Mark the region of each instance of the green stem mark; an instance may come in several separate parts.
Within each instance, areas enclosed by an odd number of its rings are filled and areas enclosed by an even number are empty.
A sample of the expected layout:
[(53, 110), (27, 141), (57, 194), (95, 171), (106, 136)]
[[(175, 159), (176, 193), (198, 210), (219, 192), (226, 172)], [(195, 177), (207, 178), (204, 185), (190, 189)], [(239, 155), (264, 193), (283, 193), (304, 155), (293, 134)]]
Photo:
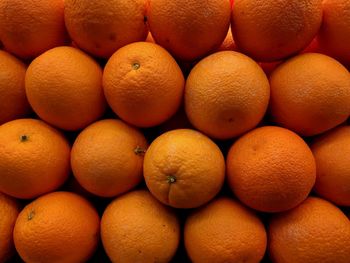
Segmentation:
[(177, 179), (176, 178), (174, 175), (171, 175), (167, 176), (167, 182), (170, 184), (175, 183)]
[(134, 70), (138, 70), (140, 68), (140, 64), (138, 62), (134, 62), (132, 65), (132, 67)]
[(32, 220), (34, 217), (35, 213), (34, 209), (33, 211), (32, 209), (28, 215), (28, 221)]
[(143, 155), (147, 152), (146, 151), (145, 149), (140, 147), (141, 146), (137, 146), (134, 150), (134, 153), (137, 155)]
[(23, 142), (25, 142), (29, 140), (29, 137), (26, 135), (21, 135), (20, 137), (20, 141)]

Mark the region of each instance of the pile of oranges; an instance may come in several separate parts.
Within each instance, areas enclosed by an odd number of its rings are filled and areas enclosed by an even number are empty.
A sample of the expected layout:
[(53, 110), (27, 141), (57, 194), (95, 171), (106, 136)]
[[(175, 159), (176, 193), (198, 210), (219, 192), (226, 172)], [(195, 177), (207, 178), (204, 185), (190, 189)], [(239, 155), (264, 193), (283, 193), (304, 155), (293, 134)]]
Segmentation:
[(0, 0), (0, 262), (61, 263), (95, 262), (146, 263), (186, 262), (205, 263), (273, 262), (278, 263), (347, 263), (350, 259), (350, 128), (348, 122), (350, 112), (350, 0), (112, 0)]

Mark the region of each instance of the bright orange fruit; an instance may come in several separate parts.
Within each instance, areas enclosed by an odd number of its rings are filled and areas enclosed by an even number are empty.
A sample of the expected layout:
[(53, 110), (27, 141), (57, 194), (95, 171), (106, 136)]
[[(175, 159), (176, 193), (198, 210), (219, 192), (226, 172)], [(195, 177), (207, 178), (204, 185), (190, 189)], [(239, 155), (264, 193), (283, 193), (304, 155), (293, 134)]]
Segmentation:
[(156, 42), (168, 50), (176, 57), (183, 60), (194, 60), (205, 55), (210, 51), (218, 48), (225, 38), (230, 24), (230, 11), (231, 9), (229, 0), (210, 0), (206, 1), (188, 0), (175, 0), (171, 1), (163, 0), (150, 0), (148, 15), (148, 19), (150, 30)]
[(163, 203), (178, 208), (192, 208), (197, 207), (211, 200), (220, 190), (224, 182), (225, 170), (225, 163), (224, 158), (218, 146), (207, 137), (198, 131), (187, 129), (179, 129), (166, 132), (154, 140), (146, 152), (144, 162), (144, 175), (147, 187), (154, 196)]
[(259, 61), (276, 61), (290, 56), (297, 53), (302, 50), (310, 43), (317, 33), (321, 25), (322, 19), (322, 0), (290, 0), (287, 2), (284, 0), (235, 0), (233, 4), (231, 23), (231, 27), (233, 32), (233, 36), (238, 47), (241, 51), (251, 56)]
[(269, 226), (269, 245), (268, 243), (270, 257), (274, 263), (304, 263), (306, 262), (313, 263), (327, 262), (332, 263), (348, 263), (350, 256), (350, 221), (341, 210), (332, 204), (320, 198), (310, 197), (298, 207), (286, 212), (272, 216)]
[(314, 185), (316, 177), (316, 167), (314, 158), (310, 149), (303, 139), (293, 132), (283, 128), (270, 126), (265, 126), (251, 131), (240, 138), (233, 144), (227, 156), (227, 169), (228, 183), (234, 193), (243, 203), (252, 208), (260, 211), (269, 212), (278, 212), (290, 209), (296, 206), (306, 199), (311, 190)]

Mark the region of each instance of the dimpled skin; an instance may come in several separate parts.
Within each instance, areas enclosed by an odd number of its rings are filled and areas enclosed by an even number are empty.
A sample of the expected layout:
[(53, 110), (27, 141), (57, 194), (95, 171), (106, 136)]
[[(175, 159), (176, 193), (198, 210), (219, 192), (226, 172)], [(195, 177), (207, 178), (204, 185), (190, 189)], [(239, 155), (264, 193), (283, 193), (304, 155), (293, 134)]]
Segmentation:
[(67, 192), (54, 192), (49, 194), (42, 196), (29, 204), (21, 211), (16, 222), (14, 230), (14, 238), (15, 246), (20, 256), (25, 262), (32, 263), (37, 262), (68, 263), (87, 262), (94, 252), (98, 244), (99, 238), (99, 230), (100, 220), (96, 210), (88, 201), (79, 195)]
[(66, 40), (66, 32), (64, 22), (64, 0), (0, 0), (0, 38), (6, 50), (7, 50), (22, 58), (33, 58), (50, 49), (64, 44)]
[(318, 36), (318, 40), (320, 44), (320, 46), (332, 55), (336, 57), (344, 63), (350, 66), (350, 0), (323, 0), (323, 22)]
[(16, 200), (0, 192), (0, 209), (1, 213), (0, 222), (0, 262), (7, 262), (11, 257), (14, 253), (15, 249), (14, 250), (13, 237), (13, 230), (17, 217), (17, 216), (20, 211), (20, 207)]
[(19, 198), (29, 199), (54, 190), (63, 184), (69, 174), (70, 166), (69, 162), (70, 154), (70, 147), (68, 142), (61, 133), (40, 120), (28, 119), (19, 119), (0, 125), (0, 191), (9, 195)]
[(146, 0), (106, 0), (102, 1), (80, 0), (65, 0), (65, 23), (69, 34), (79, 47), (92, 54), (98, 56), (108, 58), (119, 48), (133, 42), (145, 40), (148, 31), (145, 18), (147, 2)]
[(201, 131), (212, 137), (220, 139), (228, 139), (239, 135), (253, 128), (260, 122), (264, 115), (268, 106), (270, 91), (268, 79), (258, 64), (248, 57), (240, 53), (232, 51), (219, 52), (207, 57), (198, 63), (191, 71), (186, 82), (185, 93), (184, 99), (186, 112), (189, 119), (194, 126)]
[(179, 244), (180, 236), (180, 226), (175, 214), (171, 209), (161, 204), (146, 190), (137, 190), (126, 194), (117, 198), (109, 204), (102, 217), (101, 224), (101, 236), (103, 245), (106, 252), (112, 262), (135, 263), (133, 262), (152, 263), (166, 263), (170, 262), (176, 251)]
[(205, 206), (200, 208), (192, 213), (187, 219), (185, 223), (184, 236), (186, 250), (193, 263), (234, 263), (238, 262), (257, 263), (261, 261), (265, 253), (267, 240), (266, 233), (264, 226), (258, 217), (251, 211), (236, 201), (225, 197), (214, 200)]
[(254, 130), (244, 135), (234, 143), (229, 151), (227, 158), (227, 173), (229, 185), (237, 197), (246, 205), (254, 209), (265, 212), (278, 212), (290, 209), (296, 206), (306, 199), (312, 188), (315, 182), (316, 176), (316, 167), (314, 158), (310, 149), (306, 143), (295, 133), (284, 128), (269, 126), (265, 126)]
[(24, 82), (25, 76), (26, 68), (25, 64), (10, 54), (4, 51), (0, 50), (0, 115), (0, 125), (4, 123), (24, 116), (30, 113), (30, 107), (28, 102), (26, 98)]
[(273, 61), (283, 59), (304, 49), (312, 40), (317, 33), (321, 25), (322, 19), (322, 0), (292, 0), (288, 1), (282, 0), (235, 0), (233, 6), (231, 20), (233, 35), (238, 48), (259, 61)]
[(341, 206), (350, 206), (350, 126), (341, 126), (330, 131), (322, 135), (314, 140), (311, 146), (316, 161), (317, 173), (315, 188), (315, 190), (321, 197)]
[(202, 205), (212, 199), (220, 190), (224, 182), (225, 170), (225, 163), (223, 155), (217, 145), (207, 137), (198, 131), (187, 129), (179, 129), (164, 133), (153, 141), (145, 154), (144, 165), (144, 175), (147, 187), (154, 196), (163, 203), (176, 208), (193, 208)]
[(93, 59), (78, 49), (70, 47), (57, 47), (46, 52), (32, 61), (27, 70), (25, 82), (26, 93), (30, 104), (39, 117), (52, 125), (65, 130), (75, 130), (82, 129), (103, 115), (106, 105), (102, 87), (102, 69)]
[(272, 262), (277, 263), (338, 263), (345, 263), (349, 262), (350, 254), (350, 221), (341, 210), (332, 204), (320, 198), (310, 197), (299, 206), (289, 211), (273, 216), (269, 225), (269, 251)]
[(85, 129), (79, 134), (73, 145), (71, 155), (71, 162), (73, 174), (84, 188), (97, 195), (105, 197), (111, 197), (125, 192), (136, 186), (142, 180), (143, 156), (144, 152), (147, 148), (147, 142), (143, 134), (133, 127), (126, 124), (119, 120), (108, 119), (96, 122)]
[(230, 24), (230, 11), (231, 9), (229, 0), (210, 0), (206, 1), (188, 0), (175, 0), (171, 1), (163, 0), (150, 0), (148, 15), (149, 26), (156, 43), (158, 43), (168, 50), (176, 57), (183, 60), (194, 60), (219, 47), (225, 38)]
[(322, 133), (346, 121), (350, 114), (350, 75), (346, 68), (332, 58), (321, 54), (313, 53), (307, 53), (295, 57), (282, 64), (274, 71), (270, 77), (271, 96), (270, 101), (270, 112), (275, 122), (304, 136), (310, 136)]
[(158, 45), (146, 42), (137, 42), (125, 46), (117, 51), (108, 61), (104, 70), (103, 81), (104, 93), (109, 104), (115, 113), (123, 120), (133, 125), (140, 127), (148, 127), (157, 125), (165, 121), (175, 114), (181, 103), (185, 81), (180, 68), (174, 59), (165, 49)]

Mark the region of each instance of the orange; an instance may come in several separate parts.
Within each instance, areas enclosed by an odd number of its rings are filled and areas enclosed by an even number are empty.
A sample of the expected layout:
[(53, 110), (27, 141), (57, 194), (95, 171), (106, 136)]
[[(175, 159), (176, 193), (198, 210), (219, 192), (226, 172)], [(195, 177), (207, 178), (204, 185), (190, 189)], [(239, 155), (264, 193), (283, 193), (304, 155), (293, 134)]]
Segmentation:
[(350, 126), (343, 126), (334, 129), (322, 135), (314, 140), (311, 146), (316, 162), (317, 173), (315, 189), (318, 194), (324, 198), (338, 205), (346, 206), (350, 206)]
[(310, 43), (317, 33), (321, 25), (322, 19), (322, 0), (291, 0), (287, 2), (283, 0), (253, 0), (249, 1), (241, 0), (234, 0), (231, 22), (231, 26), (236, 44), (240, 50), (260, 61), (273, 61), (282, 59), (297, 53), (302, 50)]
[(316, 170), (315, 161), (311, 151), (307, 144), (298, 135), (293, 132), (283, 128), (270, 126), (265, 126), (254, 130), (246, 134), (240, 138), (234, 143), (229, 151), (227, 158), (227, 173), (229, 185), (235, 194), (243, 203), (252, 208), (260, 211), (269, 212), (278, 212), (290, 209), (296, 206), (306, 199), (312, 188), (315, 182), (316, 176)]
[(23, 117), (27, 115), (31, 112), (29, 104), (26, 98), (24, 82), (25, 76), (26, 68), (25, 64), (13, 56), (8, 53), (4, 51), (0, 50), (0, 95), (0, 125), (6, 122)]
[(0, 222), (0, 262), (7, 262), (13, 255), (15, 251), (13, 241), (13, 230), (18, 214), (20, 211), (20, 207), (16, 200), (0, 192), (0, 209), (1, 213)]
[(9, 195), (19, 198), (33, 198), (56, 189), (63, 184), (69, 174), (70, 167), (69, 163), (70, 147), (63, 135), (56, 130), (40, 120), (28, 119), (19, 119), (4, 124), (0, 126), (0, 191)]
[(211, 200), (220, 190), (224, 180), (225, 172), (225, 163), (223, 155), (217, 145), (204, 135), (197, 131), (189, 129), (179, 129), (164, 133), (153, 141), (145, 154), (144, 165), (144, 175), (147, 187), (154, 196), (163, 203), (178, 208), (193, 208), (204, 204)]
[(337, 58), (344, 63), (350, 66), (350, 4), (350, 0), (323, 0), (323, 21), (322, 26), (320, 30), (318, 40), (321, 47), (326, 50), (326, 52), (333, 56)]
[(215, 0), (202, 1), (192, 0), (176, 0), (172, 1), (162, 0), (150, 0), (148, 15), (148, 19), (150, 30), (156, 42), (168, 50), (176, 57), (183, 60), (194, 60), (205, 55), (210, 51), (218, 48), (225, 38), (230, 24), (230, 11), (231, 9), (229, 0), (223, 0), (219, 1)]
[(97, 246), (99, 238), (99, 226), (100, 222), (99, 217), (95, 209), (87, 200), (80, 196), (69, 192), (53, 192), (37, 199), (28, 204), (20, 213), (16, 222), (14, 230), (14, 240), (17, 251), (22, 259), (26, 262), (64, 262), (68, 263), (85, 262), (91, 257)]
[(345, 263), (349, 262), (350, 252), (350, 220), (343, 214), (339, 208), (328, 202), (319, 198), (310, 197), (299, 206), (292, 210), (273, 216), (269, 226), (269, 250), (272, 261), (278, 263), (302, 263), (306, 262), (311, 263), (334, 263)]
[(264, 226), (258, 217), (252, 212), (238, 202), (224, 197), (215, 200), (195, 211), (186, 219), (184, 233), (184, 239), (187, 252), (193, 263), (199, 263), (208, 262), (212, 263), (231, 262), (260, 262), (265, 254), (267, 240), (266, 233)]
[(139, 190), (128, 193), (117, 198), (109, 204), (103, 214), (101, 222), (101, 236), (104, 248), (112, 262), (134, 263), (135, 262), (154, 262), (165, 263), (170, 262), (176, 251), (180, 240), (180, 228), (179, 223), (174, 212), (157, 201), (148, 191), (143, 190)]
[(146, 24), (147, 20), (146, 11), (146, 6), (147, 0), (127, 0), (123, 1), (115, 0), (93, 1), (87, 0), (65, 0), (65, 10), (64, 14), (66, 26), (69, 34), (79, 47), (88, 52), (96, 56), (108, 58), (118, 49), (130, 43), (145, 40), (147, 35), (148, 29)]
[(105, 100), (103, 95), (102, 82), (102, 70), (98, 64), (90, 57), (78, 49), (71, 47), (60, 47), (49, 50), (35, 59), (28, 67), (25, 80), (26, 93), (30, 104), (39, 117), (45, 121), (59, 128), (66, 130), (76, 130), (81, 129), (101, 117), (105, 109)]
[(22, 58), (33, 58), (50, 49), (64, 44), (67, 38), (64, 22), (64, 0), (6, 0), (0, 0), (0, 38), (6, 50), (7, 50)]
[(147, 148), (147, 143), (145, 138), (141, 132), (119, 120), (108, 119), (99, 121), (89, 126), (80, 133), (74, 143), (71, 154), (71, 162), (73, 173), (76, 178), (81, 185), (90, 192), (96, 195), (106, 197), (111, 197), (128, 191), (140, 183), (142, 179), (143, 156)]
[(184, 85), (184, 77), (177, 63), (167, 51), (158, 45), (146, 42), (137, 42), (126, 46), (120, 49), (109, 59), (104, 70), (103, 83), (105, 95), (109, 104), (115, 113), (123, 120), (133, 125), (141, 127), (148, 127), (157, 125), (169, 119), (177, 110), (181, 103)]
[(271, 114), (273, 118), (278, 124), (305, 136), (310, 136), (322, 133), (346, 121), (350, 114), (350, 75), (346, 68), (332, 58), (321, 54), (313, 53), (306, 53), (295, 57), (282, 64), (274, 71), (270, 77), (271, 94), (270, 105)]
[(232, 51), (223, 51), (211, 55), (200, 61), (192, 70), (187, 78), (184, 98), (186, 112), (189, 119), (193, 126), (212, 137), (220, 139), (228, 139), (239, 135), (255, 127), (262, 119), (266, 111), (269, 99), (270, 91), (268, 79), (258, 64), (248, 57), (240, 53)]

